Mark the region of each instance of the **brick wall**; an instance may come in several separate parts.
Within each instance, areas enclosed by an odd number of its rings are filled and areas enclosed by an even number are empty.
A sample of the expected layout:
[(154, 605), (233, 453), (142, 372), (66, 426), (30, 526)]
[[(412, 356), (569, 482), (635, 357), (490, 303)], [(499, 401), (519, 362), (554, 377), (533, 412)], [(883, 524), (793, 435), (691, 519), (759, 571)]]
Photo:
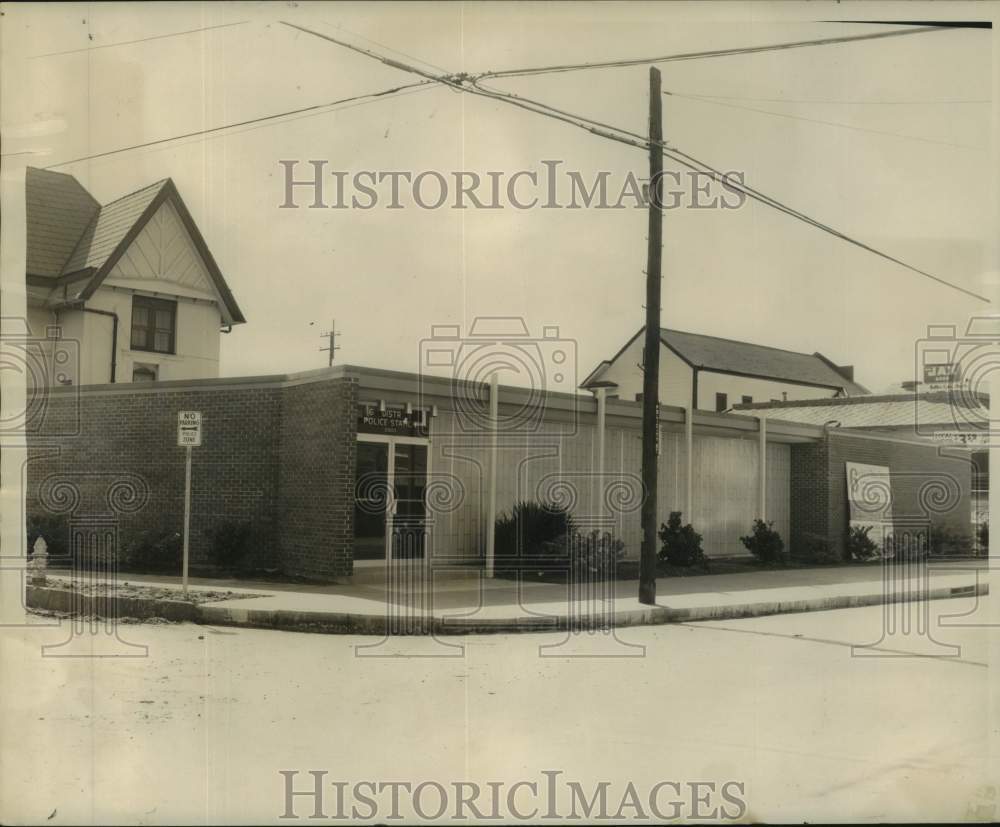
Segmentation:
[(352, 553), (356, 426), (357, 380), (351, 377), (319, 383), (306, 384), (286, 388), (283, 397), (279, 473), (280, 554), (286, 573), (315, 578), (327, 578), (349, 575), (353, 572)]
[[(117, 392), (52, 395), (46, 411), (47, 431), (64, 434), (30, 439), (26, 497), (29, 516), (47, 512), (38, 487), (58, 481), (75, 487), (81, 498), (74, 512), (75, 518), (113, 512), (106, 500), (113, 482), (135, 480), (148, 491), (148, 502), (137, 512), (119, 512), (119, 543), (124, 544), (140, 530), (152, 526), (183, 526), (185, 451), (176, 444), (177, 413), (182, 410), (201, 410), (203, 421), (203, 445), (193, 449), (190, 542), (192, 564), (205, 565), (210, 541), (205, 532), (225, 519), (252, 524), (251, 565), (269, 568), (277, 567), (276, 542), (277, 460), (280, 387), (266, 388)], [(80, 432), (52, 427), (58, 422), (70, 423), (77, 418)]]
[(883, 438), (840, 431), (832, 431), (822, 443), (794, 445), (792, 451), (791, 488), (791, 522), (792, 550), (801, 549), (811, 534), (825, 537), (833, 549), (843, 549), (849, 522), (849, 510), (847, 498), (846, 461), (889, 467), (893, 499), (893, 519), (896, 524), (929, 522), (936, 525), (947, 525), (959, 533), (971, 537), (971, 464), (968, 458), (942, 455), (937, 446), (898, 441), (890, 436)]
[(190, 542), (192, 566), (205, 567), (209, 562), (210, 539), (205, 532), (225, 519), (251, 524), (252, 538), (247, 563), (255, 568), (278, 569), (290, 574), (326, 579), (352, 574), (353, 495), (356, 379), (336, 378), (296, 386), (273, 382), (247, 387), (187, 383), (180, 389), (79, 390), (51, 395), (29, 441), (26, 496), (28, 516), (48, 514), (39, 488), (57, 481), (75, 487), (80, 497), (74, 516), (109, 513), (108, 492), (115, 481), (137, 480), (149, 495), (142, 510), (118, 514), (121, 548), (142, 529), (160, 527), (182, 529), (185, 451), (176, 445), (177, 413), (182, 410), (202, 411), (203, 445), (193, 449)]
[(830, 520), (829, 447), (826, 440), (818, 442), (792, 444), (790, 452), (790, 550), (793, 555), (805, 549), (811, 537), (829, 538)]

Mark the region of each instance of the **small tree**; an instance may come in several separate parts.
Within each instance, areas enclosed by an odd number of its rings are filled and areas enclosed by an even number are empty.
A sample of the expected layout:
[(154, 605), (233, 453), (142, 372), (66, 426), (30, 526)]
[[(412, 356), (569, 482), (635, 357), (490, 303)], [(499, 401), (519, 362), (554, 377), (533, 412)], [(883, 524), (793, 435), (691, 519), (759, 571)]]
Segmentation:
[(658, 535), (662, 543), (658, 556), (661, 561), (673, 566), (684, 567), (698, 566), (707, 567), (707, 562), (702, 547), (702, 536), (694, 530), (691, 524), (682, 525), (681, 512), (674, 511), (670, 513), (667, 524), (662, 524)]
[(846, 543), (846, 548), (849, 559), (858, 560), (867, 560), (877, 555), (880, 547), (868, 536), (873, 526), (861, 526), (855, 525), (849, 527)]
[(742, 543), (761, 564), (781, 564), (785, 563), (784, 544), (779, 532), (773, 529), (773, 522), (766, 522), (761, 519), (755, 519), (751, 534), (740, 538)]

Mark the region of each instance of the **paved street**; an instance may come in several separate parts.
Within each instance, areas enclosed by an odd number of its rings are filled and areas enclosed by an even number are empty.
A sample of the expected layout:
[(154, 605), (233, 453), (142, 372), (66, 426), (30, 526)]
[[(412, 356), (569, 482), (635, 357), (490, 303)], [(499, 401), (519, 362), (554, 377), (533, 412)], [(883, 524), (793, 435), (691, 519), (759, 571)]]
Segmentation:
[[(559, 770), (585, 786), (611, 781), (612, 814), (629, 780), (642, 794), (660, 780), (744, 782), (747, 820), (913, 819), (946, 820), (993, 817), (987, 734), (998, 723), (996, 675), (990, 688), (990, 643), (984, 628), (938, 630), (940, 641), (961, 645), (961, 655), (952, 658), (852, 657), (852, 646), (880, 638), (881, 608), (863, 608), (721, 622), (624, 629), (621, 640), (646, 647), (644, 657), (539, 657), (539, 647), (560, 642), (559, 635), (498, 635), (448, 639), (465, 647), (462, 658), (358, 658), (355, 647), (378, 639), (185, 625), (122, 625), (122, 638), (149, 646), (147, 658), (41, 658), (39, 645), (61, 641), (67, 630), (42, 627), (3, 629), (3, 728), (9, 744), (32, 745), (2, 767), (2, 794), (12, 822), (87, 823), (255, 822), (269, 812), (276, 822), (285, 809), (282, 770), (300, 770), (299, 789), (309, 784), (308, 770), (328, 770), (328, 780), (400, 780), (543, 782), (542, 770)], [(426, 638), (392, 639), (379, 653), (434, 654)], [(920, 640), (886, 641), (883, 656), (926, 649)], [(968, 600), (938, 600), (931, 604), (933, 615), (966, 611)], [(303, 819), (312, 813), (310, 801), (299, 799), (296, 811)]]

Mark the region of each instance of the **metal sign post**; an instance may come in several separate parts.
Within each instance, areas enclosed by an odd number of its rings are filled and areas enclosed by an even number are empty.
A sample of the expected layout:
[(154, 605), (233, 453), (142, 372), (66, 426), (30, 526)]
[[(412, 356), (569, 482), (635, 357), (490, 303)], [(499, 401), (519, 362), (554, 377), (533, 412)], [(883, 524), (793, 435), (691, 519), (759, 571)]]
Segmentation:
[(178, 445), (186, 448), (183, 535), (182, 581), (183, 595), (188, 596), (189, 545), (190, 511), (191, 486), (192, 448), (201, 446), (201, 411), (180, 411), (178, 415)]

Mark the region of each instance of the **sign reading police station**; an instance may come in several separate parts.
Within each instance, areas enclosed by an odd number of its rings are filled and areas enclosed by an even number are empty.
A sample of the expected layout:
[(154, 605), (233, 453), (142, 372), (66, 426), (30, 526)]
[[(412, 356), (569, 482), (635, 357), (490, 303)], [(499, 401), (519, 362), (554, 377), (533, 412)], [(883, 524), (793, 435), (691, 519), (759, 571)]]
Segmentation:
[(421, 437), (427, 437), (426, 414), (423, 410), (413, 409), (408, 413), (404, 406), (381, 405), (377, 403), (360, 403), (357, 429), (359, 433), (366, 433), (387, 435)]
[(178, 446), (185, 447), (197, 447), (201, 446), (202, 431), (201, 424), (201, 411), (180, 411), (178, 414)]

